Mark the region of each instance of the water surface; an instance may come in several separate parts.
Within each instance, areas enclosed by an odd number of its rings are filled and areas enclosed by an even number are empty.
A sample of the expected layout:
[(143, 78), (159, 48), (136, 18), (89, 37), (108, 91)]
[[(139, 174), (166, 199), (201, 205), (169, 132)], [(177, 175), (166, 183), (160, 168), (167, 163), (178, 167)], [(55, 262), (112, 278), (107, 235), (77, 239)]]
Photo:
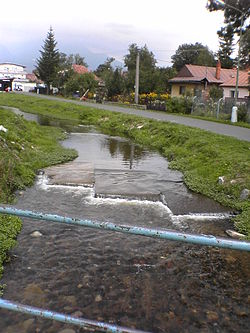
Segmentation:
[[(24, 219), (23, 229), (18, 238), (18, 244), (12, 252), (10, 263), (5, 266), (5, 272), (0, 283), (7, 283), (4, 298), (22, 303), (91, 319), (103, 321), (154, 332), (249, 332), (249, 279), (250, 275), (249, 262), (249, 254), (237, 251), (232, 251), (153, 239), (48, 222)], [(122, 138), (108, 136), (80, 127), (81, 133), (71, 133), (63, 146), (78, 149), (79, 156), (76, 162), (93, 162), (96, 182), (92, 188), (61, 186), (50, 186), (43, 175), (38, 176), (35, 185), (20, 194), (14, 207), (80, 218), (131, 225), (173, 229), (195, 233), (201, 233), (225, 236), (225, 230), (232, 227), (232, 223), (225, 213), (227, 209), (208, 199), (187, 190), (182, 181), (181, 173), (169, 170), (167, 161), (159, 155)], [(68, 326), (76, 332), (84, 331), (77, 327), (0, 310), (0, 332), (9, 333), (59, 332)], [(42, 236), (38, 238), (31, 237), (35, 230), (41, 231)], [(213, 212), (213, 218), (208, 217)]]

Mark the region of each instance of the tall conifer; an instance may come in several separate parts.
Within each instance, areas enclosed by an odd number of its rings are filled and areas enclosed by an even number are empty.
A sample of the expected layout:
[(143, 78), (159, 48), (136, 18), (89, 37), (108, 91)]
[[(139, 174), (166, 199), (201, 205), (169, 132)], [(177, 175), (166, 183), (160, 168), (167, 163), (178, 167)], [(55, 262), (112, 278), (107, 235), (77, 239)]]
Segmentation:
[(59, 52), (56, 48), (57, 43), (55, 39), (54, 34), (52, 27), (50, 27), (49, 31), (43, 45), (41, 50), (40, 51), (41, 56), (37, 60), (37, 64), (36, 68), (39, 78), (44, 81), (47, 86), (47, 92), (49, 95), (50, 91), (50, 86), (52, 82), (56, 79), (58, 70), (59, 62)]

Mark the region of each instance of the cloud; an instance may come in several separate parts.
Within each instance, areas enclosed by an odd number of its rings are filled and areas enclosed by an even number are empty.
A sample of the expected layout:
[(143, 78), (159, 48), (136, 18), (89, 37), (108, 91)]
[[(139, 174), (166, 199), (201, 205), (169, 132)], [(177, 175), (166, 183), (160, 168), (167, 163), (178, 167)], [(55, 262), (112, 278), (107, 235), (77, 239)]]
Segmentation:
[(104, 26), (110, 31), (118, 35), (122, 35), (129, 36), (133, 35), (133, 34), (136, 30), (135, 26), (134, 26), (130, 24), (126, 24), (112, 23), (108, 23)]
[[(217, 31), (223, 23), (223, 13), (209, 13), (206, 9), (206, 0), (192, 0), (188, 1), (178, 0), (168, 1), (158, 0), (150, 1), (146, 0), (140, 1), (128, 0), (119, 7), (117, 0), (93, 0), (89, 2), (76, 0), (72, 3), (48, 0), (43, 0), (42, 5), (30, 0), (11, 0), (11, 15), (1, 15), (0, 26), (0, 42), (6, 49), (5, 54), (8, 58), (8, 52), (18, 54), (23, 48), (27, 55), (37, 53), (45, 38), (50, 25), (53, 27), (60, 51), (70, 53), (79, 53), (83, 56), (89, 50), (95, 53), (103, 53), (121, 60), (126, 53), (130, 44), (135, 43), (140, 46), (147, 45), (157, 58), (169, 61), (171, 56), (180, 44), (199, 42), (208, 46), (215, 51), (218, 45)], [(2, 1), (1, 6), (1, 13), (10, 13), (10, 3)], [(165, 50), (165, 52), (160, 52), (156, 50)]]

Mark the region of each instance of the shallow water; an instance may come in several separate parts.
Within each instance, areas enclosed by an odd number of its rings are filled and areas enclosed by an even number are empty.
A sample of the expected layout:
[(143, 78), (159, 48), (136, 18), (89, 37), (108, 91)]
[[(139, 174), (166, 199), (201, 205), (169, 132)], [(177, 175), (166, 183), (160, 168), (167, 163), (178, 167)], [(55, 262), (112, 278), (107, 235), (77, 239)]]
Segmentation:
[[(23, 229), (18, 238), (18, 244), (11, 254), (11, 262), (5, 266), (5, 271), (1, 283), (7, 283), (3, 298), (23, 303), (73, 315), (154, 332), (249, 332), (249, 279), (250, 275), (249, 254), (237, 251), (232, 251), (153, 239), (49, 222), (24, 219)], [(71, 133), (68, 139), (63, 142), (64, 146), (77, 148), (79, 156), (76, 162), (91, 162), (94, 166), (96, 184), (91, 188), (48, 185), (46, 178), (42, 175), (38, 176), (36, 184), (19, 195), (15, 207), (73, 217), (131, 225), (173, 229), (191, 232), (225, 236), (224, 230), (232, 227), (232, 223), (226, 213), (227, 209), (206, 198), (189, 192), (182, 182), (182, 175), (178, 172), (169, 170), (167, 161), (155, 152), (151, 152), (124, 139), (100, 134), (81, 127), (81, 133)], [(77, 332), (83, 331), (77, 327), (0, 310), (0, 332), (9, 333), (59, 332), (67, 327)], [(30, 235), (37, 229), (43, 235), (37, 239)]]

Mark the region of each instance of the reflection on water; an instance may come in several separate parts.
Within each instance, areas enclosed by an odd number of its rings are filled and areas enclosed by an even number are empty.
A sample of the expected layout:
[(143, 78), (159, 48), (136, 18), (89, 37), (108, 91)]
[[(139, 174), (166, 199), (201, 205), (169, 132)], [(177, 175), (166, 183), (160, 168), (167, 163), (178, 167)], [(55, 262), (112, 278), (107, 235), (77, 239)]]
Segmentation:
[(116, 138), (108, 137), (103, 143), (104, 147), (108, 147), (110, 154), (112, 158), (116, 158), (119, 154), (123, 155), (123, 159), (124, 163), (125, 164), (129, 165), (129, 169), (133, 169), (133, 165), (137, 163), (140, 159), (146, 155), (146, 151), (141, 146), (137, 145), (136, 145), (132, 142), (125, 141), (121, 141)]
[[(171, 332), (249, 332), (249, 310), (247, 297), (250, 293), (249, 282), (250, 275), (249, 254), (236, 251), (232, 251), (153, 239), (49, 222), (24, 219), (23, 229), (18, 238), (18, 244), (12, 252), (10, 263), (6, 265), (1, 283), (7, 285), (3, 298), (23, 303), (73, 315), (108, 322), (158, 333)], [(233, 225), (229, 219), (209, 221), (194, 220), (174, 222), (164, 204), (147, 201), (94, 198), (94, 193), (98, 188), (107, 194), (129, 192), (144, 194), (146, 189), (151, 193), (165, 192), (167, 204), (178, 212), (193, 210), (222, 211), (220, 207), (203, 197), (190, 193), (181, 182), (181, 174), (168, 170), (167, 161), (157, 154), (130, 143), (126, 140), (93, 133), (72, 133), (63, 144), (67, 147), (75, 147), (79, 153), (78, 162), (92, 162), (95, 169), (95, 188), (83, 188), (59, 186), (44, 186), (41, 179), (33, 186), (20, 195), (15, 206), (19, 208), (40, 211), (79, 218), (155, 228), (184, 229), (188, 232), (207, 233), (223, 236), (225, 229)], [(84, 332), (79, 328), (44, 319), (38, 319), (0, 309), (0, 332), (7, 333), (61, 333), (67, 328), (76, 333)], [(43, 236), (37, 238), (31, 237), (34, 230), (39, 230)]]
[(147, 198), (153, 201), (159, 200), (162, 195), (170, 208), (174, 214), (227, 212), (228, 210), (209, 198), (193, 193), (187, 189), (182, 180), (182, 174), (175, 170), (168, 169), (168, 161), (157, 153), (146, 149), (132, 143), (124, 138), (112, 137), (98, 133), (71, 133), (68, 138), (62, 143), (65, 148), (75, 148), (78, 152), (78, 157), (74, 162), (89, 162), (93, 164), (95, 176), (95, 187), (96, 195), (101, 197), (112, 196), (131, 198), (143, 199)]
[(34, 121), (40, 125), (45, 126), (51, 126), (63, 128), (65, 130), (71, 132), (77, 124), (75, 121), (63, 120), (58, 119), (51, 117), (43, 115), (35, 114), (24, 112), (20, 110), (17, 108), (4, 106), (4, 108), (8, 109), (15, 113), (16, 114), (21, 116), (25, 119), (29, 121)]

